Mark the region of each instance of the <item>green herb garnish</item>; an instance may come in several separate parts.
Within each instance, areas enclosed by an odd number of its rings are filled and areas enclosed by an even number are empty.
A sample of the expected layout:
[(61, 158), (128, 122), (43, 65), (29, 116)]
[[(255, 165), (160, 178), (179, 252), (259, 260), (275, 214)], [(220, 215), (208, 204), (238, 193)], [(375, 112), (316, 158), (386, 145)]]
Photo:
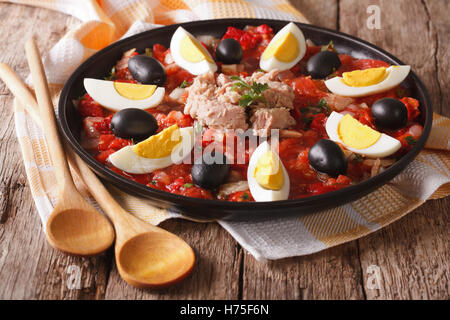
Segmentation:
[(249, 200), (250, 198), (248, 194), (246, 193), (244, 193), (241, 197), (241, 199), (245, 200)]
[(308, 126), (312, 123), (313, 119), (314, 118), (308, 117), (306, 118), (302, 118), (302, 122), (307, 126)]
[(194, 185), (191, 183), (186, 183), (182, 186), (185, 188), (190, 188)]
[(314, 115), (316, 114), (323, 113), (330, 114), (331, 112), (331, 110), (326, 100), (325, 98), (321, 99), (317, 105), (313, 106), (309, 106), (305, 108), (300, 109), (300, 112), (303, 113), (310, 113)]
[(240, 89), (244, 91), (244, 92), (239, 101), (239, 105), (243, 107), (247, 107), (254, 103), (258, 101), (262, 102), (266, 104), (265, 98), (261, 93), (269, 88), (268, 83), (258, 83), (253, 80), (252, 85), (250, 85), (244, 81), (238, 76), (233, 76), (230, 78), (235, 81), (232, 86), (232, 90)]
[(157, 185), (157, 181), (156, 180), (152, 180), (151, 183), (151, 184), (156, 186)]
[(337, 50), (335, 49), (333, 41), (332, 40), (326, 45), (321, 47), (321, 51), (326, 51), (332, 49), (330, 50), (336, 53), (337, 53)]
[(357, 154), (355, 154), (354, 157), (353, 161), (354, 159), (354, 161), (359, 163), (363, 162), (364, 158)]
[(185, 80), (183, 80), (183, 81), (179, 86), (179, 88), (185, 88), (189, 87), (192, 83), (189, 82)]
[(415, 145), (417, 142), (418, 141), (411, 136), (407, 136), (406, 138), (405, 136), (405, 141), (410, 145)]
[(111, 81), (115, 79), (116, 75), (116, 71), (115, 66), (113, 67), (112, 68), (109, 75), (103, 79)]

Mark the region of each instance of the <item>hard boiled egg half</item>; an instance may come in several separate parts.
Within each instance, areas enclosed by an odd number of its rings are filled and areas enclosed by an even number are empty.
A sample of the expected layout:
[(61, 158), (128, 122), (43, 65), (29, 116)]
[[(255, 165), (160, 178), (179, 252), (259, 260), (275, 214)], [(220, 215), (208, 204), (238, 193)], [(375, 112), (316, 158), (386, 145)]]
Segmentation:
[(118, 111), (123, 109), (132, 108), (146, 109), (158, 106), (164, 98), (165, 88), (154, 85), (148, 85), (111, 81), (101, 80), (89, 78), (84, 78), (84, 86), (87, 92), (92, 98), (94, 100), (106, 108), (114, 111)]
[(401, 145), (400, 141), (383, 133), (381, 133), (361, 123), (355, 119), (349, 114), (343, 115), (333, 111), (326, 122), (326, 131), (330, 139), (334, 141), (342, 144), (349, 150), (355, 153), (374, 158), (382, 158), (393, 154), (400, 149)]
[(209, 52), (194, 36), (181, 27), (178, 28), (173, 35), (171, 40), (170, 47), (172, 57), (176, 64), (183, 68), (194, 75), (200, 75), (210, 71), (215, 72), (218, 68)]
[(268, 72), (274, 69), (282, 70), (286, 70), (291, 68), (299, 62), (304, 56), (306, 52), (306, 42), (302, 32), (295, 24), (291, 22), (280, 30), (273, 38), (262, 54), (260, 61), (260, 68)]
[(401, 84), (409, 74), (410, 70), (410, 66), (392, 66), (388, 68), (383, 67), (352, 71), (343, 73), (342, 77), (335, 77), (329, 80), (325, 81), (325, 84), (330, 91), (335, 94), (348, 97), (361, 97), (375, 94), (387, 91)]
[(157, 169), (161, 169), (169, 166), (175, 163), (179, 163), (189, 155), (194, 145), (193, 127), (180, 128), (176, 125), (174, 125), (133, 146), (127, 146), (110, 155), (108, 159), (113, 165), (123, 171), (134, 174), (140, 174), (149, 173)]
[(290, 182), (288, 174), (279, 157), (275, 151), (274, 152), (267, 141), (265, 141), (256, 148), (250, 159), (247, 173), (249, 189), (254, 199), (259, 202), (266, 201), (288, 200), (290, 188)]

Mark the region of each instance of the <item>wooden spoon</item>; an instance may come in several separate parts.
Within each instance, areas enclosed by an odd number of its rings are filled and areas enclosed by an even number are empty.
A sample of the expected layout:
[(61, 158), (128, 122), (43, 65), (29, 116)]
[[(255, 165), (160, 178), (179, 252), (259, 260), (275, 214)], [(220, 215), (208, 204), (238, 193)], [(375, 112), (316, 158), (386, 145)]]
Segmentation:
[(133, 286), (141, 288), (153, 288), (164, 287), (184, 279), (192, 271), (195, 261), (195, 256), (191, 247), (183, 240), (174, 234), (140, 220), (126, 211), (118, 204), (91, 170), (72, 150), (67, 150), (69, 156), (75, 163), (74, 168), (81, 176), (91, 193), (114, 224), (116, 232), (115, 257), (118, 270), (123, 279)]
[(81, 196), (75, 186), (66, 160), (65, 153), (60, 141), (56, 124), (54, 111), (39, 51), (33, 39), (26, 43), (26, 52), (40, 109), (40, 116), (42, 127), (45, 133), (55, 171), (59, 194), (58, 201), (46, 224), (46, 233), (48, 242), (57, 249), (73, 255), (96, 255), (108, 249), (113, 243), (115, 237), (113, 227), (106, 217), (101, 214)]
[[(115, 250), (116, 262), (119, 272), (123, 279), (134, 286), (143, 288), (145, 287), (154, 288), (167, 286), (183, 279), (192, 271), (195, 261), (195, 256), (193, 250), (185, 241), (173, 234), (144, 222), (136, 218), (122, 208), (112, 197), (103, 185), (84, 162), (70, 150), (67, 150), (72, 167), (77, 171), (88, 187), (91, 193), (113, 222), (117, 234)], [(36, 102), (32, 96), (26, 100), (30, 95), (20, 93), (28, 89), (18, 77), (9, 76), (4, 79), (6, 83), (10, 82), (9, 87), (19, 88), (17, 97), (28, 110), (36, 106)], [(0, 77), (4, 74), (2, 65), (0, 63)]]

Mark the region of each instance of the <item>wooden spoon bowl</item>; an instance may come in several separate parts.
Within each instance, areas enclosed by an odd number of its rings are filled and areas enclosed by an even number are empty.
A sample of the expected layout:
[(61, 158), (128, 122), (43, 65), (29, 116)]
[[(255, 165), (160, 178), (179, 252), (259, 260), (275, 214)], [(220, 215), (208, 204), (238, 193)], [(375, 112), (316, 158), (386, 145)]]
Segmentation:
[(194, 265), (194, 254), (190, 246), (180, 238), (168, 233), (151, 231), (145, 233), (139, 234), (131, 238), (122, 245), (117, 255), (119, 270), (120, 273), (127, 278), (127, 281), (137, 287), (141, 287), (142, 282), (145, 281), (149, 286), (156, 287), (164, 287), (181, 280), (190, 273)]
[(109, 222), (105, 217), (99, 214), (92, 214), (92, 209), (88, 210), (79, 208), (75, 209), (60, 210), (56, 206), (47, 223), (47, 239), (52, 246), (61, 251), (73, 254), (87, 256), (103, 252), (111, 246), (111, 238), (114, 239), (114, 233)]

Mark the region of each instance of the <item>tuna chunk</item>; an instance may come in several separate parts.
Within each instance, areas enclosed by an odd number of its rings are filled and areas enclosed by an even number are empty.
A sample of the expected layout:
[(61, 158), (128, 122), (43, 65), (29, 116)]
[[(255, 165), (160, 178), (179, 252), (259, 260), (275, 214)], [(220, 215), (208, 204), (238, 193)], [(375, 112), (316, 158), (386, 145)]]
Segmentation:
[(245, 108), (241, 107), (241, 106), (229, 103), (222, 103), (215, 99), (209, 99), (200, 95), (192, 96), (190, 95), (185, 107), (185, 113), (187, 112), (201, 124), (210, 128), (219, 129), (240, 129), (245, 130), (249, 127), (246, 121), (246, 115)]
[(237, 104), (240, 98), (240, 94), (231, 90), (232, 83), (227, 75), (218, 75), (217, 84), (214, 73), (210, 72), (196, 77), (192, 85), (187, 89), (189, 93), (184, 110), (184, 114), (189, 114), (192, 118), (197, 119), (200, 124), (217, 129), (241, 129), (246, 130), (248, 127), (245, 109)]
[(216, 87), (217, 89), (215, 77), (213, 72), (209, 72), (198, 76), (194, 79), (193, 84), (187, 89), (189, 93), (189, 97), (188, 98), (192, 96), (202, 95), (202, 96), (210, 98), (214, 98)]
[(267, 83), (269, 88), (262, 92), (266, 103), (259, 102), (251, 105), (250, 119), (249, 119), (245, 108), (239, 105), (240, 100), (247, 88), (243, 87), (232, 88), (235, 81), (231, 80), (229, 76), (221, 74), (216, 77), (212, 72), (201, 75), (195, 78), (193, 84), (187, 89), (188, 95), (184, 109), (184, 113), (189, 115), (203, 125), (216, 129), (241, 129), (246, 130), (248, 127), (248, 119), (251, 124), (251, 128), (256, 130), (256, 133), (260, 131), (264, 134), (272, 129), (285, 129), (294, 125), (295, 121), (290, 115), (289, 110), (293, 108), (294, 92), (289, 86), (282, 82), (276, 80), (278, 73), (276, 70), (269, 73), (258, 72), (252, 75), (252, 77), (247, 77), (243, 80), (250, 85), (254, 82), (263, 83)]
[(246, 82), (250, 84), (254, 81), (258, 83), (267, 83), (270, 88), (262, 92), (265, 99), (266, 103), (265, 105), (260, 103), (256, 107), (263, 107), (278, 108), (285, 107), (283, 108), (293, 109), (294, 107), (293, 103), (295, 96), (293, 89), (285, 83), (278, 81), (279, 70), (273, 70), (268, 73), (258, 72), (254, 73), (251, 77), (246, 78)]
[(295, 125), (296, 123), (295, 119), (291, 116), (289, 110), (286, 108), (260, 108), (252, 111), (250, 121), (252, 124), (251, 129), (255, 130), (255, 133), (259, 135), (268, 135), (271, 129), (286, 129), (291, 127)]

